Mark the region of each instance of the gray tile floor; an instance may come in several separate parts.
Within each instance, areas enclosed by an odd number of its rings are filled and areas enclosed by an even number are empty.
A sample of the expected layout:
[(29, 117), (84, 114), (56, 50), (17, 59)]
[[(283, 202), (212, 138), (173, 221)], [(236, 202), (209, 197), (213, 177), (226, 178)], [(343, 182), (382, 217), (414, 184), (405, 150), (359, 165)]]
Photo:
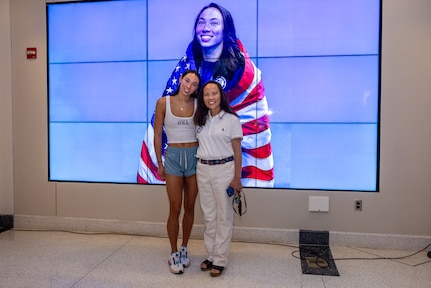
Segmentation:
[(182, 275), (171, 274), (168, 269), (167, 260), (169, 250), (168, 239), (162, 238), (127, 235), (103, 234), (85, 234), (50, 231), (26, 231), (10, 230), (0, 234), (0, 288), (46, 287), (63, 288), (116, 287), (120, 288), (149, 287), (304, 287), (328, 288), (337, 287), (343, 288), (354, 287), (431, 287), (431, 260), (427, 256), (427, 250), (405, 259), (391, 260), (362, 260), (362, 258), (373, 258), (380, 257), (393, 258), (412, 254), (417, 251), (381, 250), (339, 246), (330, 246), (332, 251), (340, 276), (302, 275), (298, 249), (295, 244), (291, 246), (237, 242), (232, 243), (230, 261), (222, 276), (217, 278), (210, 277), (209, 273), (200, 271), (199, 264), (206, 256), (202, 240), (192, 239), (189, 244), (192, 264)]

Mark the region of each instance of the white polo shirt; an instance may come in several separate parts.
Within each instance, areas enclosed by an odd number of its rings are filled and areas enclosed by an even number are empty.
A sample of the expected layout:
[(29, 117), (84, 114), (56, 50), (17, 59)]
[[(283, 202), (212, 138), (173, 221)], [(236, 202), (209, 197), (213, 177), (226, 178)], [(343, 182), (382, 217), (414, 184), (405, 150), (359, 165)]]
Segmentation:
[(210, 111), (208, 111), (209, 115), (205, 125), (196, 127), (196, 134), (199, 144), (197, 154), (198, 159), (210, 160), (226, 158), (234, 155), (231, 139), (243, 138), (242, 128), (239, 117), (223, 111), (213, 117), (211, 116)]

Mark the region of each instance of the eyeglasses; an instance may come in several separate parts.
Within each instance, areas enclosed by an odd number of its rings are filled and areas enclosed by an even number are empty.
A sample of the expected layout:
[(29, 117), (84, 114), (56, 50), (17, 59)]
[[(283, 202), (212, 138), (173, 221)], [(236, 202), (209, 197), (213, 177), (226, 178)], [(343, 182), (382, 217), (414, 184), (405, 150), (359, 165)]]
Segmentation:
[(236, 214), (237, 214), (240, 216), (244, 215), (247, 211), (247, 207), (245, 194), (243, 190), (239, 192), (233, 197), (232, 203), (233, 207), (233, 208)]

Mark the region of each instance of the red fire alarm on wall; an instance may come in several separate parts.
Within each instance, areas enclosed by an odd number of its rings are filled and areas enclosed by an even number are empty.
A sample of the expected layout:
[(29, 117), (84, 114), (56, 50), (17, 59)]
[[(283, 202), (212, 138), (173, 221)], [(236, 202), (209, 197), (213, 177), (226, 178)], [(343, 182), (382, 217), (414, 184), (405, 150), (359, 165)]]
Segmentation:
[(26, 51), (27, 59), (37, 59), (37, 48), (35, 47), (29, 47), (31, 48), (27, 48)]

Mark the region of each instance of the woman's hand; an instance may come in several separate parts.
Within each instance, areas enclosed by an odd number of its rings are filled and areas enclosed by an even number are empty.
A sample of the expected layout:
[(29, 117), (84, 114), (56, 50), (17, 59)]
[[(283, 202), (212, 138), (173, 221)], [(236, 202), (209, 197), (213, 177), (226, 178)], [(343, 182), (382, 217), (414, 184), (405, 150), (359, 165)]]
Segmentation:
[(243, 188), (242, 185), (240, 178), (234, 178), (230, 183), (230, 187), (231, 185), (234, 189), (234, 195), (237, 195), (242, 189)]
[(163, 181), (167, 180), (166, 179), (165, 169), (162, 162), (159, 162), (158, 170), (158, 174), (161, 180)]

